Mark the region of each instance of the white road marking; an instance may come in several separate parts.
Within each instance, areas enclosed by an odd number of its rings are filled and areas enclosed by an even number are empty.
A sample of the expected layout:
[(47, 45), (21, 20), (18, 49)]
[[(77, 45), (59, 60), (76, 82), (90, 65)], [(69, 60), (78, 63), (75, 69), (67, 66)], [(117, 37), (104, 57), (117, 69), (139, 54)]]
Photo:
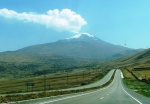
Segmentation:
[(99, 98), (101, 99), (105, 98), (103, 97)]
[(54, 102), (64, 100), (72, 98), (78, 97), (90, 94), (100, 91), (104, 90), (105, 89), (107, 88), (102, 88), (104, 89), (99, 89), (101, 90), (91, 92), (78, 95), (67, 97), (63, 98), (50, 101), (41, 103), (39, 104), (45, 104)]
[[(47, 103), (52, 103), (52, 102), (61, 101), (61, 100), (66, 100), (66, 99), (75, 98), (76, 97), (82, 96), (97, 92), (97, 91), (94, 91), (89, 93), (84, 93), (85, 94), (75, 95), (75, 96), (70, 96), (71, 97), (61, 98), (61, 99), (56, 99), (56, 100), (48, 101), (48, 102), (40, 103), (40, 104), (47, 104)], [(103, 91), (104, 89), (102, 89)], [(98, 91), (99, 91), (99, 90)]]
[(122, 82), (121, 85), (125, 93), (133, 99), (140, 104), (143, 104), (141, 102), (131, 95), (126, 91), (122, 85)]
[(128, 95), (133, 99), (140, 104), (142, 104), (142, 103), (131, 95), (126, 91), (125, 91), (124, 87), (123, 89), (126, 93)]
[[(111, 84), (108, 86), (99, 90), (98, 90), (91, 92), (86, 93), (78, 95), (76, 95), (68, 97), (63, 98), (50, 101), (41, 103), (39, 104), (46, 104), (59, 101), (73, 98), (82, 96), (94, 93), (100, 91), (104, 90), (111, 86), (114, 82), (114, 79)], [(102, 97), (102, 99), (103, 99), (103, 98)]]
[(121, 73), (121, 78), (124, 78), (122, 71)]

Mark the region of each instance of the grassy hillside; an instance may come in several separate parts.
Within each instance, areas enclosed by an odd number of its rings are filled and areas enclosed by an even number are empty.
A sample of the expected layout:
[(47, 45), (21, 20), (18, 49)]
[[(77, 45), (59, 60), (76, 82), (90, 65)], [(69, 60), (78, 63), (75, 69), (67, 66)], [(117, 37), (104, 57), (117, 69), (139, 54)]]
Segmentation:
[(132, 55), (120, 58), (116, 60), (111, 61), (103, 64), (103, 67), (107, 67), (122, 68), (128, 67), (139, 68), (145, 68), (150, 67), (150, 63), (149, 65), (150, 61), (150, 49), (146, 49), (148, 50), (145, 50), (134, 55)]
[(91, 67), (97, 64), (97, 61), (89, 60), (74, 59), (69, 57), (64, 56), (48, 55), (44, 55), (28, 54), (13, 52), (8, 52), (4, 53), (1, 53), (0, 56), (0, 77), (26, 77), (42, 75), (46, 73), (53, 73), (61, 71), (71, 71), (75, 69), (82, 68), (86, 68)]

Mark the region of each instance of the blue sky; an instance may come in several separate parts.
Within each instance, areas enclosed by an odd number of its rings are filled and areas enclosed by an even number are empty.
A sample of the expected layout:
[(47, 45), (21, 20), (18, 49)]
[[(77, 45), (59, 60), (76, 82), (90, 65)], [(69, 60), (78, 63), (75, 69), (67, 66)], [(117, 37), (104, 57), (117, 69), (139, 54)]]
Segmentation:
[(25, 47), (30, 45), (47, 43), (70, 37), (78, 33), (85, 32), (89, 33), (103, 40), (116, 45), (120, 45), (135, 49), (142, 48), (146, 48), (150, 47), (150, 5), (150, 0), (88, 0), (30, 0), (0, 0), (0, 52), (5, 51), (9, 51), (14, 50)]

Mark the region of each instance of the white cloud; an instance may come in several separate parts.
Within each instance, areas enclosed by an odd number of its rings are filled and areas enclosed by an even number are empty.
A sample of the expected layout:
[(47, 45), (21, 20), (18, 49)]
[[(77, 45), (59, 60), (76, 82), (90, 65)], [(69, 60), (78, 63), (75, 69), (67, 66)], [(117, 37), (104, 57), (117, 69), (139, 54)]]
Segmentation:
[(15, 11), (6, 9), (4, 8), (5, 9), (0, 9), (0, 16), (4, 16), (3, 17), (12, 19), (12, 18), (24, 21), (29, 22), (35, 23), (47, 26), (48, 28), (52, 28), (56, 30), (63, 31), (68, 31), (76, 33), (80, 30), (82, 26), (86, 25), (87, 23), (81, 16), (73, 11), (72, 11), (69, 9), (64, 9), (60, 11), (57, 9), (47, 11), (47, 13), (45, 14), (30, 13), (25, 12), (19, 13)]

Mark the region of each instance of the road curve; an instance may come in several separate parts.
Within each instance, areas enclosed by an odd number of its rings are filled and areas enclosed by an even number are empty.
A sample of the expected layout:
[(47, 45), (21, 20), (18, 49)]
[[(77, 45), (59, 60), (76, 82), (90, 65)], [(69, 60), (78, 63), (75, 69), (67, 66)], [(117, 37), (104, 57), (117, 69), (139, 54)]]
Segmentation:
[(108, 74), (104, 76), (105, 77), (100, 80), (96, 82), (86, 85), (72, 88), (64, 89), (62, 90), (76, 90), (81, 89), (94, 87), (103, 85), (104, 84), (110, 80), (115, 70), (113, 70), (115, 69), (111, 70)]
[[(114, 69), (112, 70), (105, 75), (103, 79), (102, 77), (102, 79), (98, 81), (87, 85), (76, 87), (64, 89), (54, 90), (47, 90), (47, 92), (60, 91), (74, 90), (76, 90), (81, 89), (94, 87), (102, 85), (107, 82), (109, 81), (115, 70)], [(14, 95), (23, 95), (33, 93), (31, 94), (37, 93), (41, 93), (44, 91), (37, 91), (35, 92), (29, 92), (19, 93), (5, 94), (0, 94), (0, 96)]]
[(84, 93), (73, 94), (61, 96), (37, 99), (33, 100), (18, 102), (15, 104), (150, 104), (150, 98), (148, 98), (133, 92), (133, 91), (127, 88), (122, 82), (121, 75), (121, 71), (119, 70), (117, 70), (115, 74), (115, 76), (113, 82), (108, 86), (102, 89), (99, 89), (97, 90)]

